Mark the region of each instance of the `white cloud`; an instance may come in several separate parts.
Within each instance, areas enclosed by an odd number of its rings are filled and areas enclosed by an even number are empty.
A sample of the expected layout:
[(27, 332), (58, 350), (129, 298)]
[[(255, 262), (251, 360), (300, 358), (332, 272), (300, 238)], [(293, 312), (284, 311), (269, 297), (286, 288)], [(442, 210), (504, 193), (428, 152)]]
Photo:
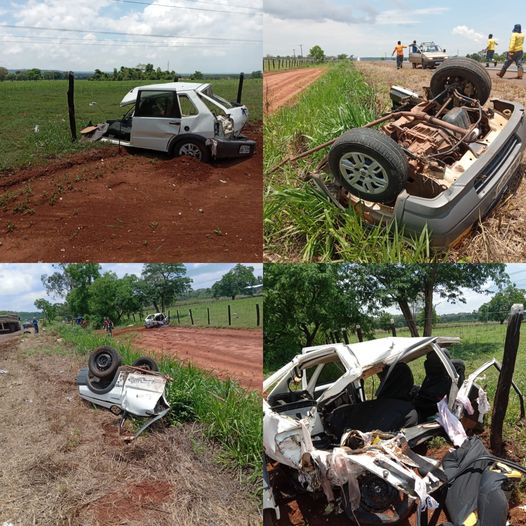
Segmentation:
[(470, 28), (465, 25), (460, 25), (453, 28), (452, 34), (464, 37), (475, 42), (479, 43), (484, 40), (484, 35), (476, 31), (472, 28)]

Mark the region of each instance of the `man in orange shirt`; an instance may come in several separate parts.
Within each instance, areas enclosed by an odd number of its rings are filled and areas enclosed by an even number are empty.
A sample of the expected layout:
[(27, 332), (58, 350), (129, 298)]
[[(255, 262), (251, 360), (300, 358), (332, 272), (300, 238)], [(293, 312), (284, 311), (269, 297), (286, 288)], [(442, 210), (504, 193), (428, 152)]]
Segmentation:
[(392, 53), (392, 57), (396, 51), (396, 59), (397, 69), (401, 69), (403, 67), (404, 53), (404, 49), (408, 48), (407, 47), (407, 46), (401, 44), (401, 41), (398, 41), (398, 42), (394, 49)]

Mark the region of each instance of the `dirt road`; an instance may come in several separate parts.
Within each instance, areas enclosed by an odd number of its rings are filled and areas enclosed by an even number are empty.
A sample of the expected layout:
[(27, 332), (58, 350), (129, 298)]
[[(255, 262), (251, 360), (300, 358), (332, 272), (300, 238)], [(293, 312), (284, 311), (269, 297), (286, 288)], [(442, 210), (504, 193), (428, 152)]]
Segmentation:
[(306, 68), (290, 71), (265, 73), (263, 82), (264, 98), (264, 110), (265, 114), (270, 114), (284, 106), (293, 104), (297, 96), (311, 84), (327, 71), (327, 68)]
[(79, 367), (86, 365), (63, 344), (42, 333), (35, 337), (26, 337), (17, 345), (0, 343), (0, 369), (8, 372), (0, 374), (0, 412), (2, 419), (0, 442), (3, 454), (0, 466), (0, 524), (56, 526), (104, 526), (156, 524), (162, 526), (204, 525), (255, 526), (259, 524), (258, 501), (224, 465), (218, 462), (218, 451), (205, 439), (198, 425), (181, 425), (176, 428), (162, 428), (144, 435), (129, 445), (124, 445), (118, 435), (118, 418), (108, 411), (96, 409), (79, 398), (75, 379)]
[[(523, 175), (526, 171), (526, 162), (523, 157), (518, 187), (515, 192), (501, 200), (500, 204), (482, 221), (482, 226), (477, 227), (460, 245), (449, 252), (451, 260), (468, 260), (472, 262), (492, 262), (496, 261), (523, 262), (526, 256), (526, 216), (523, 204), (526, 200), (526, 185), (523, 181)], [(376, 93), (379, 106), (385, 111), (390, 111), (389, 89), (392, 84), (400, 85), (422, 94), (424, 86), (428, 86), (434, 70), (411, 69), (406, 63), (403, 69), (397, 71), (394, 63), (383, 62), (357, 62), (356, 67), (364, 74)], [(516, 71), (508, 71), (504, 79), (495, 76), (499, 69), (489, 71), (492, 78), (492, 89), (491, 98), (500, 98), (519, 102), (526, 106), (526, 81), (515, 80)]]
[(207, 164), (183, 157), (174, 159), (155, 153), (126, 151), (117, 147), (98, 148), (51, 161), (46, 165), (0, 174), (0, 261), (18, 262), (35, 261), (127, 261), (131, 262), (198, 261), (225, 261), (248, 262), (261, 260), (262, 247), (262, 136), (259, 126), (247, 130), (247, 135), (256, 139), (258, 152), (254, 157), (240, 161), (224, 161)]
[(262, 357), (263, 339), (261, 330), (223, 329), (217, 329), (182, 327), (166, 327), (158, 329), (132, 328), (114, 330), (114, 337), (131, 337), (134, 346), (155, 353), (171, 355), (179, 359), (211, 372), (222, 378), (231, 378), (239, 382), (242, 386), (252, 390), (261, 390), (263, 381), (262, 370)]

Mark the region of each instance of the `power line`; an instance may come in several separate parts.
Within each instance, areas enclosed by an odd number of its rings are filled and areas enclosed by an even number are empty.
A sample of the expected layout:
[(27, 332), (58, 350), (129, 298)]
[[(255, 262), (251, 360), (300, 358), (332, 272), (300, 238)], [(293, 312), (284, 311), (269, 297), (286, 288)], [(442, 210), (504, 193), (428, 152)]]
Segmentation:
[(61, 28), (30, 26), (25, 26), (5, 24), (0, 24), (0, 27), (15, 29), (28, 29), (35, 30), (67, 32), (87, 33), (109, 35), (132, 36), (136, 36), (152, 38), (168, 38), (202, 40), (224, 41), (235, 42), (254, 42), (261, 43), (262, 39), (239, 39), (218, 37), (198, 36), (167, 35), (153, 34), (132, 33), (112, 31), (107, 31), (83, 29)]
[[(42, 45), (60, 45), (64, 44), (71, 45), (94, 46), (108, 46), (108, 41), (105, 42), (100, 41), (96, 42), (90, 41), (73, 40), (69, 41), (56, 41), (52, 42), (48, 41), (36, 40), (29, 41), (25, 40), (17, 40), (1, 39), (0, 43), (15, 43), (27, 45), (33, 45), (37, 44)], [(210, 44), (196, 44), (192, 43), (178, 44), (154, 44), (148, 43), (148, 47), (152, 49), (169, 48), (186, 48), (190, 49), (201, 48), (209, 49), (213, 46)], [(120, 47), (144, 47), (144, 43), (129, 43), (121, 41), (109, 41), (113, 45)], [(235, 44), (226, 42), (224, 43), (214, 44), (214, 47), (221, 46), (229, 46)]]
[[(137, 0), (112, 0), (112, 1), (120, 3), (136, 4), (155, 7), (174, 8), (197, 10), (225, 13), (234, 14), (243, 14), (248, 15), (253, 13), (244, 11), (222, 10), (183, 6), (172, 5), (166, 4), (154, 4)], [(261, 11), (261, 9), (242, 6), (238, 4), (232, 4), (216, 3), (214, 4), (206, 2), (201, 2), (197, 0), (192, 0), (198, 3), (206, 5), (217, 5), (224, 6), (227, 8), (231, 7), (235, 7), (249, 10), (254, 11)]]

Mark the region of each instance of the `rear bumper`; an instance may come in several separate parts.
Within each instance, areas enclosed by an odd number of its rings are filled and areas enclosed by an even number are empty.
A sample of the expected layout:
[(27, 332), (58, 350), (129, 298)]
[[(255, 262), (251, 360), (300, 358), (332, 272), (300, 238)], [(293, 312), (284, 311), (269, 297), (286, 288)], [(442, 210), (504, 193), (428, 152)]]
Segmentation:
[(409, 195), (405, 190), (398, 196), (394, 208), (394, 215), (398, 223), (405, 226), (406, 231), (420, 233), (426, 225), (431, 234), (431, 244), (436, 247), (447, 247), (453, 244), (481, 218), (485, 216), (497, 203), (504, 193), (510, 186), (510, 181), (518, 170), (526, 144), (526, 122), (523, 106), (513, 102), (494, 100), (495, 108), (501, 111), (507, 109), (512, 113), (507, 125), (485, 153), (447, 190), (432, 200)]
[(219, 138), (208, 139), (207, 142), (211, 149), (212, 157), (216, 159), (235, 158), (249, 157), (255, 153), (256, 147), (256, 142), (243, 136), (239, 136), (232, 139), (217, 139)]

